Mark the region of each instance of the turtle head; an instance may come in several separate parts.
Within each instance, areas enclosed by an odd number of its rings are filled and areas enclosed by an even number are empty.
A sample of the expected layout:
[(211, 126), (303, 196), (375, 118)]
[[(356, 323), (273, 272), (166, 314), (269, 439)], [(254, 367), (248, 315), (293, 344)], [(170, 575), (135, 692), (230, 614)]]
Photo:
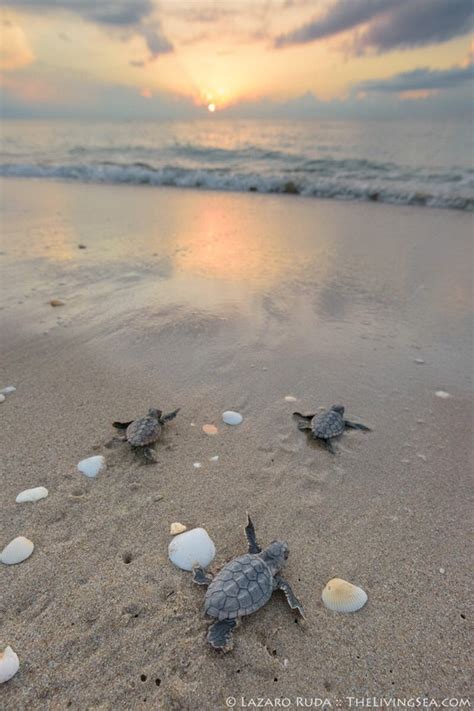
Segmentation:
[(332, 410), (340, 414), (341, 416), (344, 415), (344, 411), (345, 409), (343, 405), (338, 404), (332, 406), (331, 409)]
[(153, 418), (159, 420), (162, 414), (162, 411), (158, 409), (154, 408), (150, 408), (148, 414), (148, 416)]
[(278, 573), (284, 566), (289, 554), (289, 548), (287, 543), (282, 541), (273, 541), (269, 546), (262, 551), (261, 556), (274, 574)]

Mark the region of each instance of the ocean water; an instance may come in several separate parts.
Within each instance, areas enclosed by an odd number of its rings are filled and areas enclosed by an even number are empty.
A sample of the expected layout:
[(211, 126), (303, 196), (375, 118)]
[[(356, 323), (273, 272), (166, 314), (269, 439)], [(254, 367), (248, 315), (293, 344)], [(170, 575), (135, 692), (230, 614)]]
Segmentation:
[(472, 128), (470, 122), (378, 121), (229, 121), (214, 116), (200, 122), (137, 122), (3, 121), (0, 142), (0, 175), (8, 176), (90, 182), (124, 183), (269, 193), (283, 193), (347, 200), (372, 201), (467, 210), (474, 210), (474, 174)]

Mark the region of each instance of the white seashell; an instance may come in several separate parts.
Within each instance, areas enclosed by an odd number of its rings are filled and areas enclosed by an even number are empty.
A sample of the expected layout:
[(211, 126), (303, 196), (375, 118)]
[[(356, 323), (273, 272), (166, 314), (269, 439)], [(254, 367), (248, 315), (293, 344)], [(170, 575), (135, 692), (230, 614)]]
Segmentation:
[(80, 472), (86, 475), (87, 477), (92, 478), (96, 477), (99, 472), (106, 469), (105, 457), (101, 455), (97, 455), (82, 460), (78, 463), (77, 468)]
[(48, 490), (44, 487), (40, 486), (22, 491), (17, 495), (16, 500), (17, 503), (30, 502), (34, 502), (39, 500), (48, 496)]
[(446, 399), (452, 396), (451, 395), (444, 391), (440, 390), (435, 392), (435, 395), (440, 398), (445, 399)]
[(194, 468), (198, 469), (202, 467), (202, 464), (199, 462), (194, 462), (193, 464)]
[(414, 361), (417, 364), (425, 364), (425, 360), (421, 358), (415, 358)]
[(11, 565), (20, 563), (30, 557), (33, 552), (34, 548), (33, 542), (23, 536), (18, 536), (9, 543), (2, 551), (0, 555), (0, 561), (5, 564)]
[(219, 460), (219, 456), (217, 455), (211, 457), (210, 456), (209, 461), (215, 462)]
[(243, 417), (240, 413), (232, 411), (225, 411), (222, 416), (224, 423), (231, 425), (239, 425), (243, 421)]
[(322, 596), (323, 602), (328, 609), (338, 612), (354, 612), (362, 608), (366, 604), (368, 597), (364, 590), (340, 578), (333, 578), (328, 582), (323, 591)]
[(205, 568), (211, 563), (215, 556), (216, 550), (213, 542), (206, 531), (202, 528), (196, 528), (184, 533), (179, 534), (170, 542), (168, 551), (171, 562), (178, 567), (184, 570), (191, 571), (194, 565), (199, 565)]
[(4, 402), (6, 400), (5, 395), (4, 395), (0, 393), (0, 402)]
[(4, 683), (13, 677), (17, 672), (19, 668), (19, 659), (17, 655), (10, 646), (6, 646), (2, 652), (0, 652), (0, 683)]
[(182, 533), (187, 530), (186, 526), (178, 522), (175, 522), (171, 524), (170, 529), (170, 535), (176, 535)]
[(284, 397), (285, 401), (289, 402), (293, 402), (297, 401), (297, 398), (291, 395), (288, 395)]
[(6, 395), (12, 393), (16, 391), (16, 387), (14, 386), (7, 386), (1, 390), (0, 389), (0, 393)]

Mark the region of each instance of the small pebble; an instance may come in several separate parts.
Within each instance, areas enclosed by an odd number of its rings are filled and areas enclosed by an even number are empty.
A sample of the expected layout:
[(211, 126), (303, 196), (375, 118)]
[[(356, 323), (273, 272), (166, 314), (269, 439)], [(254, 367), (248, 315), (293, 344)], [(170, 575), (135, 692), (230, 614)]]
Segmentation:
[(99, 472), (106, 469), (106, 465), (105, 458), (101, 455), (97, 455), (82, 460), (78, 463), (77, 468), (80, 472), (86, 475), (87, 477), (92, 478), (96, 477)]
[(215, 435), (219, 432), (218, 431), (217, 427), (211, 424), (207, 424), (203, 425), (202, 430), (208, 435)]
[(224, 423), (231, 425), (239, 425), (243, 421), (243, 417), (240, 413), (233, 411), (225, 411), (222, 416)]
[(193, 465), (194, 468), (198, 469), (202, 467), (202, 464), (199, 462), (194, 462)]
[(446, 572), (444, 568), (439, 568), (439, 573), (441, 574), (445, 574), (445, 572)]
[(288, 402), (293, 402), (297, 401), (297, 398), (291, 395), (286, 395), (284, 399)]
[(170, 535), (176, 535), (182, 533), (187, 530), (186, 526), (178, 522), (175, 522), (171, 524), (170, 529)]
[(435, 392), (435, 395), (440, 398), (445, 399), (446, 399), (452, 396), (451, 395), (445, 391), (440, 390)]
[(87, 248), (86, 245), (82, 244), (79, 244), (78, 247), (80, 249), (85, 249)]
[(0, 402), (4, 402), (6, 400), (5, 395), (4, 395), (0, 393)]
[(12, 565), (20, 563), (30, 557), (33, 552), (34, 548), (33, 542), (23, 536), (18, 536), (9, 543), (2, 551), (0, 555), (0, 561), (5, 564)]
[(31, 488), (23, 491), (18, 494), (16, 498), (16, 503), (30, 502), (34, 502), (39, 500), (48, 496), (48, 492), (47, 488), (41, 486), (39, 487)]
[(170, 561), (178, 567), (184, 570), (191, 571), (195, 565), (199, 565), (205, 568), (211, 563), (215, 556), (216, 550), (213, 542), (206, 531), (202, 528), (196, 528), (178, 535), (170, 542), (168, 550)]
[(58, 307), (64, 305), (64, 302), (59, 299), (53, 298), (55, 299), (51, 299), (50, 302), (49, 302), (52, 307)]
[(217, 455), (211, 457), (210, 456), (209, 461), (215, 462), (219, 460), (219, 456)]
[(10, 646), (6, 646), (0, 653), (0, 683), (6, 682), (16, 674), (19, 668), (19, 659), (17, 655)]
[(420, 358), (415, 358), (414, 361), (417, 364), (425, 364), (425, 360)]

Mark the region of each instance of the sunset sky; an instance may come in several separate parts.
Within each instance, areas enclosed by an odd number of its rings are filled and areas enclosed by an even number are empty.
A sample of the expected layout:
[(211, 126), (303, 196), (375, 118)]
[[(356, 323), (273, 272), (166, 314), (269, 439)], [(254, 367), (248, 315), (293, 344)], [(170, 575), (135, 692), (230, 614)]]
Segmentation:
[(85, 116), (111, 118), (254, 116), (389, 116), (398, 111), (430, 116), (468, 113), (472, 99), (472, 0), (6, 0), (2, 11), (0, 65), (4, 115), (15, 117)]

